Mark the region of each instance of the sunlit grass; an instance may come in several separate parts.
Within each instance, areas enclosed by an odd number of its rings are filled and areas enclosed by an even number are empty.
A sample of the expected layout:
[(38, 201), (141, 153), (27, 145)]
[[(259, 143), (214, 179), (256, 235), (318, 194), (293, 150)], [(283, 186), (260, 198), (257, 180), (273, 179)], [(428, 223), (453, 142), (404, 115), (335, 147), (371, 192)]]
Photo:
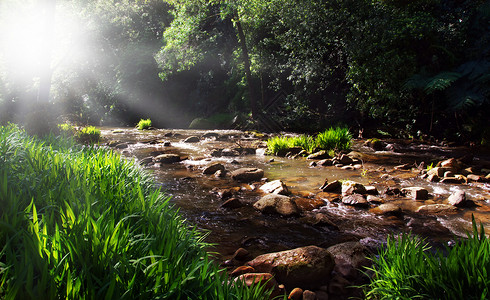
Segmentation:
[(225, 273), (209, 260), (203, 233), (189, 226), (171, 206), (167, 197), (154, 188), (152, 178), (134, 163), (109, 150), (74, 144), (73, 140), (52, 136), (42, 140), (29, 137), (15, 126), (0, 127), (0, 298), (11, 299), (265, 299), (268, 295), (258, 287), (244, 288), (239, 284), (231, 285)]
[(141, 119), (138, 123), (136, 127), (140, 130), (148, 129), (152, 126), (152, 122), (151, 119)]
[(299, 147), (305, 150), (309, 153), (311, 153), (315, 150), (340, 151), (350, 149), (352, 138), (352, 136), (348, 128), (340, 127), (334, 127), (336, 128), (331, 128), (319, 134), (315, 137), (307, 135), (293, 136), (295, 137), (278, 136), (271, 138), (267, 141), (267, 153), (275, 155), (285, 155), (288, 150), (293, 147)]
[(374, 260), (374, 265), (370, 270), (374, 273), (371, 282), (366, 288), (368, 299), (488, 299), (490, 295), (490, 242), (486, 236), (482, 224), (479, 233), (474, 218), (473, 221), (473, 235), (468, 234), (468, 239), (459, 241), (454, 247), (445, 249), (446, 254), (438, 250), (434, 255), (429, 250), (429, 246), (421, 239), (405, 234), (398, 238), (389, 237), (386, 247), (382, 249), (380, 254)]

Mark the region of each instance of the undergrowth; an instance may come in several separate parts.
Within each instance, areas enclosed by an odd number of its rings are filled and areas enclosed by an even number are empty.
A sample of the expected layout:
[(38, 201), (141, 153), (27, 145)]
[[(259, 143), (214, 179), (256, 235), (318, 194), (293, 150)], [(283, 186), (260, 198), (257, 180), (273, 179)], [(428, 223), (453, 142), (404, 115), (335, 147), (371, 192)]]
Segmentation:
[(75, 144), (73, 140), (51, 135), (42, 140), (30, 137), (15, 126), (0, 127), (0, 298), (5, 299), (266, 299), (268, 294), (259, 286), (247, 288), (240, 283), (232, 285), (225, 273), (209, 260), (203, 233), (187, 225), (162, 193), (154, 189), (152, 178), (135, 164), (108, 150)]
[(152, 122), (151, 119), (140, 119), (140, 120), (136, 126), (137, 129), (141, 130), (148, 129), (152, 126)]
[(342, 127), (329, 128), (323, 132), (317, 134), (315, 137), (307, 135), (303, 135), (290, 137), (282, 136), (278, 136), (271, 138), (267, 141), (267, 153), (275, 155), (285, 155), (291, 147), (300, 147), (308, 153), (311, 153), (316, 150), (327, 150), (341, 151), (350, 149), (352, 140), (352, 136), (348, 128)]
[(468, 239), (459, 241), (456, 245), (443, 251), (429, 252), (429, 245), (422, 239), (406, 234), (397, 238), (389, 237), (386, 245), (377, 257), (373, 259), (373, 267), (368, 269), (374, 273), (370, 284), (365, 287), (367, 299), (490, 299), (490, 240), (486, 237), (483, 225), (480, 226), (480, 233), (473, 217), (473, 234), (468, 234)]

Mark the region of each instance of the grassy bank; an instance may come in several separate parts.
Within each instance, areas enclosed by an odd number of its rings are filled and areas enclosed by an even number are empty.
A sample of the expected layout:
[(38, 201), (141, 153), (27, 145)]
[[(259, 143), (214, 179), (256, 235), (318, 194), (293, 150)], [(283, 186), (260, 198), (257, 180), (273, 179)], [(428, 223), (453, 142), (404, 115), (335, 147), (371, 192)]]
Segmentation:
[(374, 275), (370, 284), (366, 287), (367, 299), (446, 299), (450, 300), (465, 299), (490, 299), (490, 240), (486, 237), (483, 224), (478, 232), (475, 220), (473, 218), (473, 235), (468, 234), (468, 239), (459, 241), (452, 248), (448, 248), (443, 251), (431, 252), (428, 245), (422, 239), (409, 235), (403, 235), (399, 238), (389, 237), (386, 245), (375, 259), (371, 271)]
[(11, 299), (251, 299), (264, 299), (259, 288), (246, 288), (228, 283), (228, 278), (209, 260), (202, 233), (189, 227), (170, 205), (167, 198), (153, 188), (152, 179), (135, 164), (108, 150), (78, 145), (71, 140), (52, 136), (43, 141), (30, 137), (13, 125), (0, 129), (0, 298)]

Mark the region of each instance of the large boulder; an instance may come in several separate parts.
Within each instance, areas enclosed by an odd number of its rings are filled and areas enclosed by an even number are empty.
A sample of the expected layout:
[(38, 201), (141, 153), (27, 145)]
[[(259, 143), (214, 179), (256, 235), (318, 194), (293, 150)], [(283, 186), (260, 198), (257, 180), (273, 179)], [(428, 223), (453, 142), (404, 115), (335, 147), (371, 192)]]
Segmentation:
[(262, 169), (256, 168), (241, 168), (232, 172), (231, 175), (234, 180), (241, 182), (247, 182), (260, 181), (263, 176), (264, 176), (264, 172)]
[(314, 289), (326, 284), (328, 281), (335, 264), (333, 256), (326, 249), (315, 246), (308, 246), (280, 252), (264, 254), (247, 263), (257, 271), (274, 274), (277, 281), (284, 284), (287, 288), (291, 289), (297, 287)]
[(253, 206), (258, 210), (264, 213), (275, 213), (280, 214), (284, 216), (289, 216), (294, 215), (299, 213), (298, 209), (294, 201), (290, 197), (282, 195), (274, 194), (269, 194), (256, 201)]
[(344, 242), (327, 248), (334, 258), (336, 264), (335, 269), (337, 273), (347, 278), (352, 279), (360, 274), (356, 271), (371, 265), (371, 261), (367, 258), (372, 254), (368, 248), (359, 242)]
[(287, 186), (280, 180), (273, 180), (275, 181), (268, 182), (261, 186), (260, 189), (262, 192), (267, 193), (278, 194), (287, 195), (289, 192)]

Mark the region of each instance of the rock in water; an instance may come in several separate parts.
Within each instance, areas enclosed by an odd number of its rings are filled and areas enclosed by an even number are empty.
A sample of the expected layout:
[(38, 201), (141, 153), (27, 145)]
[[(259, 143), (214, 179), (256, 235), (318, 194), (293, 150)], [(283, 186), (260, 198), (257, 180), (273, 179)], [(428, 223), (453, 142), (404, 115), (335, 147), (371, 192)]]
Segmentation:
[(464, 191), (460, 190), (456, 191), (456, 192), (449, 196), (448, 201), (448, 203), (454, 206), (461, 207), (466, 206), (467, 203), (466, 194)]
[(181, 159), (179, 155), (175, 154), (163, 154), (156, 156), (154, 160), (156, 163), (167, 164), (173, 163), (181, 161)]
[(260, 181), (264, 174), (264, 172), (262, 169), (254, 168), (241, 168), (232, 172), (231, 175), (234, 180), (242, 182), (247, 182)]
[(428, 191), (426, 189), (419, 187), (410, 187), (408, 188), (404, 188), (403, 187), (402, 192), (407, 194), (407, 196), (412, 198), (414, 200), (427, 200), (429, 195)]
[(256, 209), (261, 211), (263, 213), (275, 213), (280, 214), (284, 216), (289, 216), (298, 214), (298, 209), (294, 201), (290, 197), (282, 195), (270, 194), (263, 197), (259, 200), (253, 205)]
[(280, 252), (264, 254), (247, 263), (259, 272), (265, 272), (273, 274), (278, 281), (285, 284), (289, 288), (293, 288), (297, 287), (314, 289), (326, 284), (328, 281), (335, 264), (333, 256), (326, 249), (315, 246), (308, 246)]
[(343, 196), (350, 195), (355, 193), (360, 194), (365, 194), (366, 192), (365, 186), (361, 184), (353, 181), (344, 181), (342, 184), (342, 194)]
[(268, 193), (285, 195), (289, 194), (287, 186), (280, 180), (275, 180), (270, 182), (269, 182), (260, 187), (260, 190), (264, 192), (264, 193)]

